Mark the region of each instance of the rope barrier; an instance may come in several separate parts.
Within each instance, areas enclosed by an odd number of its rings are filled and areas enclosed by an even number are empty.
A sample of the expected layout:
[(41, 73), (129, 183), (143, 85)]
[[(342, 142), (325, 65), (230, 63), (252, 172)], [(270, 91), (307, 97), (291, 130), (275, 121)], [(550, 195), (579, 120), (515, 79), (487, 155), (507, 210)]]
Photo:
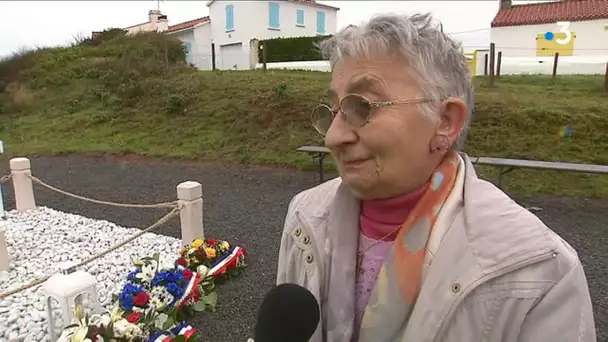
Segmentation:
[[(52, 186), (29, 174), (27, 175), (32, 181), (48, 189), (70, 197), (93, 203), (119, 207), (134, 208), (168, 208), (172, 210), (153, 224), (127, 239), (75, 265), (74, 268), (81, 267), (106, 255), (124, 246), (150, 231), (165, 223), (174, 217), (178, 216), (181, 208), (178, 207), (178, 201), (166, 202), (154, 204), (133, 204), (119, 203), (99, 200), (86, 197), (71, 193)], [(3, 299), (14, 294), (18, 293), (41, 284), (48, 280), (52, 276), (44, 276), (27, 284), (0, 294), (0, 299)], [(8, 174), (0, 178), (0, 184), (12, 179), (12, 174)]]
[(71, 193), (64, 190), (59, 189), (50, 185), (31, 175), (27, 174), (28, 177), (34, 182), (53, 191), (60, 193), (67, 196), (82, 200), (93, 203), (106, 205), (119, 207), (134, 208), (176, 208), (178, 201), (166, 202), (154, 204), (128, 204), (105, 201), (93, 199)]
[(2, 184), (11, 179), (12, 178), (12, 174), (8, 174), (3, 176), (0, 178), (0, 184)]
[[(162, 217), (152, 225), (127, 239), (75, 265), (74, 268), (80, 267), (100, 258), (138, 238), (148, 232), (167, 222), (174, 217), (179, 215), (180, 207), (174, 207), (169, 213)], [(27, 284), (12, 290), (0, 294), (0, 300), (17, 293), (39, 285), (43, 283), (52, 276), (45, 276)]]

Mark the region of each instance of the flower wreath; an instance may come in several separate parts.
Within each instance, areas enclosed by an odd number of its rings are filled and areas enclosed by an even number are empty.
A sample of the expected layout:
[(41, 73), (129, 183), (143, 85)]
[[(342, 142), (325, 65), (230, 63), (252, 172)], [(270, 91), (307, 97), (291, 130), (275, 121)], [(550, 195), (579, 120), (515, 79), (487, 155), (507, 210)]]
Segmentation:
[(132, 259), (134, 268), (128, 275), (125, 283), (118, 294), (114, 296), (114, 305), (112, 311), (99, 315), (87, 316), (81, 306), (76, 307), (73, 323), (65, 328), (59, 341), (82, 342), (119, 341), (164, 342), (195, 341), (199, 338), (198, 332), (186, 322), (197, 312), (207, 311), (214, 312), (217, 299), (214, 282), (218, 279), (229, 279), (239, 274), (245, 266), (246, 252), (239, 246), (230, 246), (229, 242), (213, 239), (195, 239), (192, 244), (181, 249), (179, 256), (174, 262), (169, 262), (156, 254), (150, 257)]

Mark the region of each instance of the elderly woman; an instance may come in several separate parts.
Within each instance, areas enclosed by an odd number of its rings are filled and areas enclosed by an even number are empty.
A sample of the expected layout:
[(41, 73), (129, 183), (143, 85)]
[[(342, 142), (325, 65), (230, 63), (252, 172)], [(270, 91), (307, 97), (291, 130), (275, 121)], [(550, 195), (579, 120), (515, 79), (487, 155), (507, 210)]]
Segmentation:
[(456, 152), (467, 131), (472, 113), (473, 94), (469, 70), (461, 47), (432, 25), (430, 15), (379, 15), (360, 27), (348, 27), (319, 45), (331, 62), (332, 75), (328, 106), (320, 105), (313, 112), (313, 126), (323, 135), (341, 176), (295, 196), (289, 206), (281, 244), (277, 283), (297, 283), (312, 292), (320, 304), (322, 318), (311, 341), (400, 341), (411, 342), (434, 341), (452, 342), (502, 341), (539, 342), (596, 340), (591, 302), (583, 268), (573, 248), (534, 216), (493, 185), (478, 178), (468, 156)]

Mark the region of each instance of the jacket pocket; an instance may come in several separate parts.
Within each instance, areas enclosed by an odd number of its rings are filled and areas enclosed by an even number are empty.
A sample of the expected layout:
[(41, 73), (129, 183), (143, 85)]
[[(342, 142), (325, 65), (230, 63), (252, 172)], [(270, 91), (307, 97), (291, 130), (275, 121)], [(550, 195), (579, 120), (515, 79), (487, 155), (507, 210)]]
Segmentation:
[(467, 299), (463, 301), (453, 316), (448, 328), (443, 335), (442, 342), (472, 341), (485, 342), (516, 342), (522, 325), (527, 314), (533, 307), (542, 294), (546, 285), (541, 282), (512, 282), (492, 285), (488, 284), (471, 293)]

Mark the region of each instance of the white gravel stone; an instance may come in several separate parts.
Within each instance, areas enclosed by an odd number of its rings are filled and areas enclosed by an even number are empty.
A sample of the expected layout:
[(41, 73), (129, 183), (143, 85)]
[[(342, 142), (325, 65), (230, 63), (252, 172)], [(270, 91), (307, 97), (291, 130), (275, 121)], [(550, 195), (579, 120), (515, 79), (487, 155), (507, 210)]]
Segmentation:
[[(26, 213), (14, 211), (6, 212), (6, 219), (0, 219), (0, 230), (5, 230), (10, 260), (10, 271), (0, 273), (0, 293), (19, 287), (45, 275), (52, 275), (58, 271), (58, 263), (67, 261), (78, 262), (103, 250), (139, 232), (137, 228), (124, 228), (107, 221), (90, 219), (82, 216), (64, 213), (43, 206)], [(111, 308), (112, 295), (120, 290), (131, 268), (131, 256), (143, 257), (158, 253), (168, 258), (176, 258), (181, 246), (180, 240), (170, 237), (151, 233), (147, 233), (125, 246), (81, 268), (96, 277), (98, 283), (96, 287), (101, 305), (107, 309)], [(40, 285), (33, 288), (8, 297), (0, 301), (0, 342), (8, 341), (17, 338), (27, 341), (48, 341), (47, 322), (44, 303), (45, 298)], [(58, 307), (55, 314), (59, 317)]]

